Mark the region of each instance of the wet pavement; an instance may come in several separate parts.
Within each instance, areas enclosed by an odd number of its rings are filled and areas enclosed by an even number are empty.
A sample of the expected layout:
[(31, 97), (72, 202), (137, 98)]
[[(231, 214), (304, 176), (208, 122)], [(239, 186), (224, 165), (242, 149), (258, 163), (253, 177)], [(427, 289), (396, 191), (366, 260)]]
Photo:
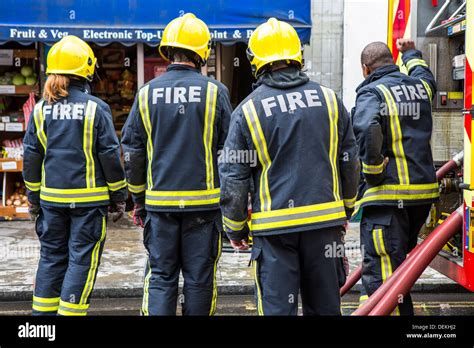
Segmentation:
[[(96, 285), (93, 295), (95, 299), (91, 308), (91, 314), (112, 314), (117, 313), (138, 314), (137, 310), (140, 306), (140, 298), (142, 291), (143, 272), (146, 254), (142, 242), (142, 229), (133, 226), (129, 218), (124, 218), (117, 223), (109, 225), (108, 232)], [(0, 222), (0, 314), (7, 314), (10, 310), (18, 312), (29, 311), (32, 289), (39, 253), (39, 243), (35, 234), (33, 223), (28, 221), (17, 221), (15, 222)], [(226, 244), (217, 271), (218, 285), (222, 300), (219, 305), (221, 314), (255, 314), (253, 295), (253, 279), (251, 270), (248, 266), (250, 256), (248, 252), (235, 253)], [(414, 287), (416, 314), (460, 314), (474, 314), (474, 296), (465, 292), (451, 280), (432, 269), (428, 268)], [(346, 252), (349, 258), (351, 270), (360, 264), (359, 235), (359, 224), (352, 224), (346, 236)], [(343, 314), (349, 314), (357, 307), (358, 293), (351, 293), (344, 297)], [(446, 291), (450, 293), (448, 298), (442, 296)], [(425, 293), (425, 289), (430, 289), (431, 293)]]

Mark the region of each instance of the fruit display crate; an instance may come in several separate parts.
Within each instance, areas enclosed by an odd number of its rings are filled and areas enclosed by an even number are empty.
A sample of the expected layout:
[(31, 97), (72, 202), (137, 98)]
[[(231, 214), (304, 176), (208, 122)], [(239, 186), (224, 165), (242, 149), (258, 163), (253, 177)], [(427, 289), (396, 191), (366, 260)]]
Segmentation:
[(24, 95), (26, 96), (30, 94), (28, 93), (34, 92), (37, 96), (39, 92), (39, 86), (36, 84), (32, 86), (24, 85), (19, 86), (11, 85), (0, 85), (0, 95)]
[(23, 160), (19, 160), (10, 158), (0, 158), (0, 172), (22, 172), (23, 168)]
[(23, 169), (23, 161), (9, 158), (0, 158), (0, 173), (2, 176), (2, 199), (0, 203), (0, 220), (22, 220), (29, 219), (28, 209), (25, 190), (21, 173)]

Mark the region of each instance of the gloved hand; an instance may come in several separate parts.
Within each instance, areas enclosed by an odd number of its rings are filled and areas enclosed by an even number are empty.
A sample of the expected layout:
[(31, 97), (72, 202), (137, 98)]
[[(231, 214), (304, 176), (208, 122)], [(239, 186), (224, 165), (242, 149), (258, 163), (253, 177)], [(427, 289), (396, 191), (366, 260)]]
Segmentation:
[(39, 214), (41, 209), (40, 205), (37, 203), (35, 203), (29, 202), (29, 209), (30, 219), (33, 221), (35, 221)]
[(144, 227), (144, 225), (147, 214), (146, 210), (144, 205), (136, 203), (134, 206), (133, 213), (133, 221), (134, 225), (141, 227)]
[(108, 212), (109, 218), (110, 219), (115, 223), (116, 222), (124, 215), (126, 204), (123, 200), (122, 202), (111, 202), (108, 208)]

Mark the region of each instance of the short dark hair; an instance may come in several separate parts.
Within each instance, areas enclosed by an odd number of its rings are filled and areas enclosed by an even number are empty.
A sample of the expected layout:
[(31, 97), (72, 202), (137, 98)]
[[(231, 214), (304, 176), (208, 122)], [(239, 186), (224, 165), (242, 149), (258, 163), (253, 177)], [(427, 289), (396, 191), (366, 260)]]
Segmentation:
[(166, 54), (169, 59), (174, 62), (191, 62), (195, 64), (196, 66), (200, 66), (202, 63), (200, 58), (195, 52), (186, 49), (173, 47), (170, 47), (166, 49)]
[(361, 54), (361, 64), (365, 65), (371, 69), (376, 69), (383, 66), (390, 65), (394, 64), (393, 56), (389, 48), (385, 43), (381, 42), (372, 42), (366, 46), (363, 50)]

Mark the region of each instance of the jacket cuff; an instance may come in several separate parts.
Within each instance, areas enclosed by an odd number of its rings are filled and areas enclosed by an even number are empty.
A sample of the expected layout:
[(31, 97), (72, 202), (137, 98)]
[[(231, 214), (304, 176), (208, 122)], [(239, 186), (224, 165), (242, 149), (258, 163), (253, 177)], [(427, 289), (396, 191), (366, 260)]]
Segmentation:
[(143, 191), (139, 193), (133, 193), (132, 191), (132, 199), (134, 204), (138, 204), (145, 205), (145, 191)]
[(27, 193), (28, 200), (31, 204), (35, 204), (39, 205), (40, 203), (40, 191), (32, 191), (28, 190)]
[(121, 202), (126, 201), (128, 197), (128, 193), (126, 188), (124, 188), (114, 191), (110, 191), (110, 188), (109, 191), (110, 201), (113, 202)]
[(248, 228), (244, 228), (243, 230), (238, 232), (234, 231), (231, 231), (227, 230), (224, 226), (224, 229), (228, 238), (233, 241), (239, 242), (248, 238), (249, 232)]

